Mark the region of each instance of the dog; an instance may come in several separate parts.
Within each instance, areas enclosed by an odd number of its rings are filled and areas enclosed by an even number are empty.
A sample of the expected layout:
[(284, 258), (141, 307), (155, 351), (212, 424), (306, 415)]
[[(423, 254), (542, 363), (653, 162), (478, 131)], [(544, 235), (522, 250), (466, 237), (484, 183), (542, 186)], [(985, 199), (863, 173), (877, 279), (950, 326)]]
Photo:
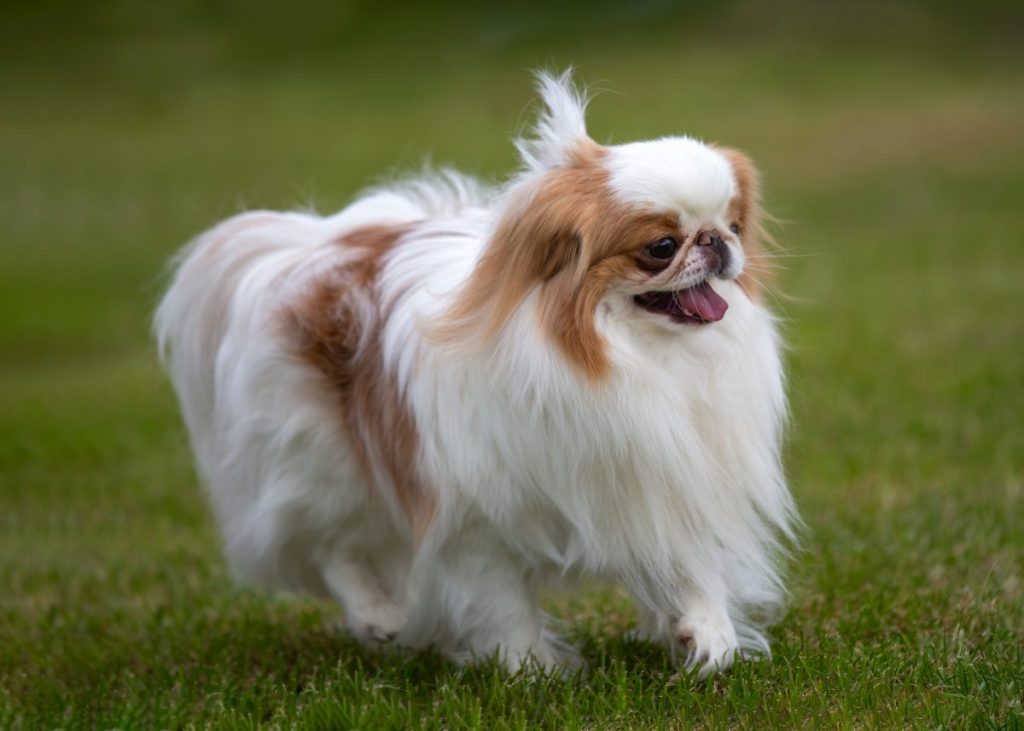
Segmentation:
[(370, 190), (334, 216), (260, 211), (235, 215), (186, 247), (153, 322), (161, 356), (169, 372), (233, 570), (241, 579), (271, 588), (326, 597), (342, 606), (345, 627), (367, 647), (436, 648), (460, 662), (495, 657), (512, 673), (527, 665), (562, 670), (580, 665), (580, 655), (554, 632), (538, 604), (540, 590), (582, 579), (617, 582), (636, 600), (638, 637), (662, 644), (681, 668), (704, 677), (746, 655), (768, 655), (766, 629), (785, 605), (784, 566), (798, 520), (779, 456), (787, 404), (777, 322), (764, 303), (756, 268), (765, 251), (758, 172), (744, 153), (681, 136), (611, 146), (594, 142), (585, 129), (586, 96), (566, 73), (536, 75), (543, 107), (531, 132), (516, 143), (523, 165), (503, 186), (490, 187), (447, 169)]

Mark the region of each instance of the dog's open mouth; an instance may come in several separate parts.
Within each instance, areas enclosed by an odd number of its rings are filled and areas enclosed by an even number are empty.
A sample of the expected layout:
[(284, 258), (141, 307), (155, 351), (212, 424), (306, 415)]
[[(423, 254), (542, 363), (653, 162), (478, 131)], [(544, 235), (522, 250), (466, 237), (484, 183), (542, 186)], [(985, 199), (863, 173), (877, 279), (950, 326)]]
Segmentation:
[(727, 302), (713, 290), (707, 280), (686, 289), (675, 291), (651, 292), (637, 295), (634, 299), (637, 304), (648, 311), (667, 315), (677, 322), (696, 324), (704, 324), (721, 320), (728, 308)]

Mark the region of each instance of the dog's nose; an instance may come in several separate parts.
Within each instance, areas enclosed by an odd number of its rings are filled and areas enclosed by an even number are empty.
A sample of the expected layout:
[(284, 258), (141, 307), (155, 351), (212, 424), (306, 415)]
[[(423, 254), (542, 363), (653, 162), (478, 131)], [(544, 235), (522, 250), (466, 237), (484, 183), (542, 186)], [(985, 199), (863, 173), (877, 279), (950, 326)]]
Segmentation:
[(699, 233), (696, 239), (697, 246), (702, 247), (708, 247), (712, 253), (712, 257), (718, 261), (711, 265), (719, 272), (726, 270), (730, 264), (730, 253), (728, 247), (717, 230), (708, 230)]
[(721, 250), (724, 243), (720, 235), (717, 231), (709, 231), (705, 230), (700, 233), (696, 241), (698, 246), (712, 246), (717, 250)]

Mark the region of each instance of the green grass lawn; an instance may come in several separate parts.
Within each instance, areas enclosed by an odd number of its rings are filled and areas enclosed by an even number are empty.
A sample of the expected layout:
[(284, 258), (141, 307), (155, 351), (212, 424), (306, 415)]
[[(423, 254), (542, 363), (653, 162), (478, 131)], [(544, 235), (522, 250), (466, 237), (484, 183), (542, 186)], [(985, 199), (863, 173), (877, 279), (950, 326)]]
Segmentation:
[[(328, 22), (325, 8), (307, 24), (298, 15), (276, 26), (266, 7), (222, 4), (223, 17), (170, 13), (136, 19), (122, 3), (94, 15), (76, 6), (14, 4), (0, 34), (0, 544), (0, 728), (74, 727), (635, 728), (835, 727), (1024, 728), (1024, 55), (1012, 49), (1019, 11), (901, 3), (830, 12), (790, 1), (777, 12), (747, 2), (674, 11), (647, 1), (633, 14), (601, 2), (581, 27), (567, 11), (486, 17), (455, 5), (443, 16), (406, 10), (398, 16)], [(570, 63), (602, 90), (592, 107), (591, 132), (602, 142), (687, 132), (748, 150), (764, 170), (769, 208), (781, 221), (777, 309), (787, 332), (793, 417), (787, 453), (792, 485), (809, 530), (793, 565), (791, 610), (774, 632), (774, 661), (743, 665), (702, 685), (675, 675), (662, 653), (621, 639), (633, 617), (624, 595), (602, 587), (550, 601), (591, 665), (586, 679), (508, 678), (492, 667), (458, 669), (435, 657), (369, 656), (327, 628), (332, 607), (238, 589), (227, 575), (169, 387), (157, 366), (147, 330), (167, 258), (193, 233), (246, 206), (338, 208), (364, 183), (432, 159), (496, 179), (515, 163), (509, 139), (530, 115), (529, 67)]]

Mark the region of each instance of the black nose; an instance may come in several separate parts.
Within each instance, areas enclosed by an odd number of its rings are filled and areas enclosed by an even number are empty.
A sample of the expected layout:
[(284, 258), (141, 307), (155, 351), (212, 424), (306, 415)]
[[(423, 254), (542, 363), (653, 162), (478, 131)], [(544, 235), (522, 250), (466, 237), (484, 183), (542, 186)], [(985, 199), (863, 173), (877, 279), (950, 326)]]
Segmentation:
[(724, 270), (729, 266), (730, 258), (729, 249), (718, 232), (712, 230), (699, 233), (696, 240), (697, 245), (703, 247), (709, 247), (714, 256), (718, 259), (718, 266), (714, 267), (720, 272)]

